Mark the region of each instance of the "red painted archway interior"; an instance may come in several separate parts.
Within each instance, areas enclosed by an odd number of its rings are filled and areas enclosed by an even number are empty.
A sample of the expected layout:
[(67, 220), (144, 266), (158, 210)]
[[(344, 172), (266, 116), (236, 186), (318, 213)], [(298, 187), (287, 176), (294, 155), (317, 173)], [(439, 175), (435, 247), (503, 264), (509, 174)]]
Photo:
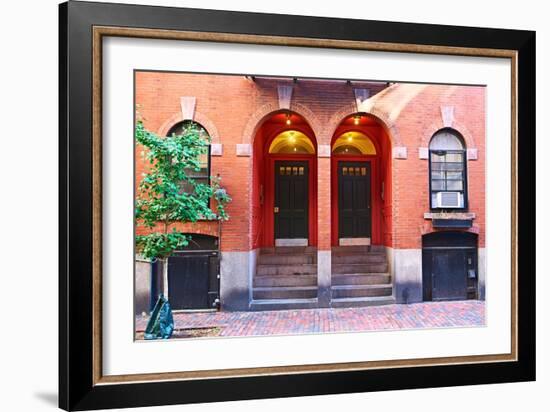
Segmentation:
[(369, 161), (371, 166), (371, 194), (372, 216), (371, 244), (392, 246), (392, 179), (391, 142), (386, 129), (379, 120), (370, 115), (359, 113), (344, 118), (333, 135), (330, 150), (334, 150), (336, 140), (348, 133), (357, 132), (367, 136), (374, 145), (377, 154), (343, 153), (331, 153), (331, 242), (333, 246), (339, 245), (338, 208), (338, 187), (337, 166), (340, 161)]
[[(308, 162), (309, 176), (309, 203), (308, 224), (309, 229), (308, 238), (309, 244), (314, 247), (317, 243), (317, 143), (313, 131), (305, 119), (297, 113), (289, 111), (279, 111), (266, 116), (258, 128), (253, 143), (253, 166), (251, 200), (251, 248), (266, 247), (274, 247), (274, 169), (276, 160), (299, 160)], [(282, 133), (291, 131), (305, 135), (311, 142), (314, 153), (269, 153), (270, 146), (274, 139)]]

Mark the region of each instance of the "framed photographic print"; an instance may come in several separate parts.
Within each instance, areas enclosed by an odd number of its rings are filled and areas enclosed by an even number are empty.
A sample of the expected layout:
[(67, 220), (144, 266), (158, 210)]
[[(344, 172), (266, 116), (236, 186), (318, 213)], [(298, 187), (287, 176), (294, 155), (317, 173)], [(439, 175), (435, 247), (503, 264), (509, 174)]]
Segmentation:
[(60, 408), (78, 410), (535, 380), (535, 75), (535, 32), (523, 31), (69, 1), (60, 6)]

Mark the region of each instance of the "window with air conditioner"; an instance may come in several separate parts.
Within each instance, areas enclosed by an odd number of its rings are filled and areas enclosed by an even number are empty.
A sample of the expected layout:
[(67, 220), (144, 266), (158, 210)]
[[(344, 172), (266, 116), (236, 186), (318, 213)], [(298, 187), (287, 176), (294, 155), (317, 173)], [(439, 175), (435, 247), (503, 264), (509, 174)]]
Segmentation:
[(429, 147), (430, 177), (430, 205), (431, 209), (447, 209), (452, 210), (454, 209), (463, 210), (467, 208), (467, 189), (466, 152), (462, 137), (455, 131), (451, 129), (445, 129), (438, 132), (432, 137)]

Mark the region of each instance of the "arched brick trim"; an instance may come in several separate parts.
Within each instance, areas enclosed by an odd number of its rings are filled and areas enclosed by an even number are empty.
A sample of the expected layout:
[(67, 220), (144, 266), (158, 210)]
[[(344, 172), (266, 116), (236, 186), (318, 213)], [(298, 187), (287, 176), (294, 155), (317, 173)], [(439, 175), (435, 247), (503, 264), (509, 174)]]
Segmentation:
[[(220, 144), (221, 140), (218, 131), (215, 125), (209, 117), (200, 112), (195, 111), (193, 120), (201, 125), (207, 132), (210, 137), (212, 143)], [(166, 120), (158, 130), (158, 136), (166, 136), (171, 127), (180, 122), (184, 120), (181, 112), (174, 114)]]
[[(446, 128), (441, 119), (437, 121), (433, 121), (428, 127), (426, 127), (423, 131), (419, 147), (429, 147), (429, 143), (432, 137), (440, 130)], [(475, 141), (471, 133), (466, 126), (459, 122), (455, 120), (450, 128), (457, 131), (464, 139), (467, 148), (476, 148)]]
[[(256, 112), (249, 117), (242, 136), (242, 144), (252, 144), (258, 129), (261, 125), (263, 120), (270, 114), (281, 110), (277, 104), (273, 103), (267, 103), (256, 110)], [(323, 143), (319, 139), (322, 131), (321, 124), (317, 117), (307, 106), (296, 103), (292, 103), (290, 110), (298, 114), (304, 118), (313, 131), (318, 145)]]
[(397, 126), (391, 121), (386, 113), (380, 110), (374, 105), (369, 111), (357, 112), (357, 108), (355, 104), (352, 103), (347, 105), (333, 114), (329, 120), (325, 129), (328, 140), (327, 139), (329, 145), (333, 136), (343, 119), (351, 115), (358, 113), (363, 113), (375, 117), (386, 129), (390, 138), (392, 146), (398, 147), (399, 146), (403, 146)]

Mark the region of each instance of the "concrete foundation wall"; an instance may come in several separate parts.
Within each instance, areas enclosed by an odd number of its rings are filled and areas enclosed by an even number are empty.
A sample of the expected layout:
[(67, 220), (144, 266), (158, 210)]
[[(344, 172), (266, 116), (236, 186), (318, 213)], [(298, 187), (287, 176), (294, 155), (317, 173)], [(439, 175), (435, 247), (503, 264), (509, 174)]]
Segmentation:
[(317, 270), (318, 292), (318, 301), (320, 307), (330, 307), (331, 297), (331, 262), (332, 252), (319, 250), (317, 253)]
[(422, 287), (422, 249), (393, 249), (393, 259), (390, 264), (393, 270), (392, 275), (395, 289), (394, 291), (397, 303), (408, 303), (421, 302), (423, 298)]
[(151, 274), (152, 264), (146, 261), (138, 260), (135, 263), (135, 292), (134, 309), (136, 315), (140, 315), (143, 313), (149, 313), (149, 308), (151, 296)]
[(221, 310), (232, 311), (244, 311), (249, 309), (249, 305), (251, 298), (251, 293), (252, 277), (253, 273), (251, 268), (256, 266), (256, 260), (257, 252), (254, 250), (247, 252), (222, 252), (220, 266), (220, 296)]
[(486, 274), (486, 252), (485, 248), (478, 248), (478, 296), (480, 300), (485, 300), (485, 296)]

